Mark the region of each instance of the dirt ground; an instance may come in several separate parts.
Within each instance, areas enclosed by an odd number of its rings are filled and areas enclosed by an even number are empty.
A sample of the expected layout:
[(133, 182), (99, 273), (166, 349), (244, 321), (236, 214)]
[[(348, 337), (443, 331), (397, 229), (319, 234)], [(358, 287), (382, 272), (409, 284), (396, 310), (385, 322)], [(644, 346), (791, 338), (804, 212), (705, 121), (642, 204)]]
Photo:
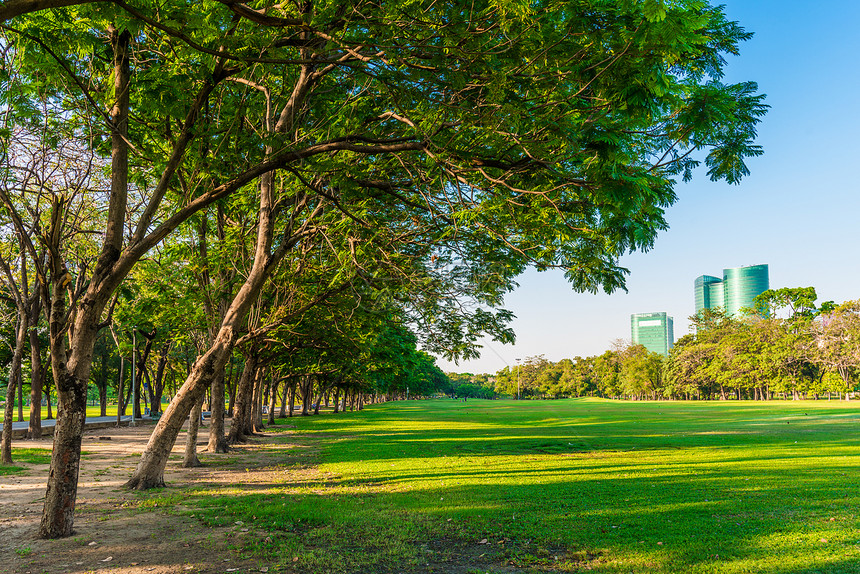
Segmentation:
[[(159, 510), (134, 511), (138, 495), (122, 488), (122, 484), (130, 477), (151, 431), (151, 426), (90, 430), (84, 436), (82, 449), (84, 453), (80, 476), (73, 536), (60, 540), (40, 540), (36, 536), (44, 500), (48, 465), (19, 465), (28, 467), (25, 472), (0, 476), (0, 574), (84, 573), (118, 573), (139, 574), (255, 572), (268, 572), (269, 566), (259, 561), (242, 557), (236, 549), (242, 537), (255, 534), (242, 524), (219, 528), (205, 526), (190, 516), (167, 515)], [(238, 471), (243, 485), (267, 482), (272, 471), (253, 463), (253, 450), (267, 441), (265, 436), (227, 456), (239, 458), (242, 467), (240, 472), (232, 465), (207, 466), (191, 469), (180, 468), (181, 455), (184, 451), (184, 433), (181, 433), (165, 475), (166, 484), (205, 484), (214, 487), (236, 484)], [(51, 438), (38, 441), (14, 441), (13, 447), (51, 449)], [(202, 428), (198, 443), (199, 450), (205, 449), (207, 430)]]

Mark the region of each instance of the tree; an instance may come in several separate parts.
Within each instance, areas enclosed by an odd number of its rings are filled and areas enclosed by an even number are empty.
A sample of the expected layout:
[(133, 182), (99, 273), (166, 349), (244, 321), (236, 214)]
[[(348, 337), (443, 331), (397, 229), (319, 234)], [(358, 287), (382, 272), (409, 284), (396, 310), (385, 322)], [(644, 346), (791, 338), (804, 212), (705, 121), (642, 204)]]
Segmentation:
[(768, 289), (754, 298), (754, 306), (761, 315), (767, 317), (775, 317), (783, 309), (787, 310), (789, 319), (808, 318), (814, 316), (816, 309), (815, 303), (817, 296), (814, 287), (805, 287), (801, 288), (781, 288), (776, 290)]
[(689, 399), (701, 392), (700, 381), (697, 376), (704, 358), (701, 347), (697, 343), (694, 335), (688, 334), (677, 340), (670, 351), (664, 365), (662, 376), (664, 384), (664, 393), (671, 398), (680, 395)]
[(517, 367), (507, 366), (495, 373), (494, 378), (494, 391), (498, 394), (516, 397), (517, 395)]
[[(92, 30), (110, 30), (112, 69), (92, 59), (93, 85), (113, 84), (113, 112), (107, 121), (91, 109), (89, 125), (98, 125), (112, 142), (112, 187), (99, 255), (79, 298), (66, 300), (60, 288), (68, 271), (62, 258), (54, 257), (43, 273), (50, 297), (52, 362), (62, 405), (41, 534), (63, 536), (71, 531), (83, 409), (81, 402), (95, 337), (113, 293), (143, 255), (192, 215), (239, 189), (256, 195), (259, 217), (253, 266), (223, 316), (219, 331), (162, 417), (129, 485), (143, 488), (163, 484), (162, 469), (181, 422), (226, 363), (247, 314), (278, 261), (305, 235), (315, 232), (314, 219), (325, 209), (338, 209), (361, 220), (369, 196), (388, 206), (398, 219), (435, 229), (455, 247), (441, 255), (479, 270), (495, 265), (496, 271), (481, 287), (495, 302), (527, 265), (562, 267), (576, 289), (622, 288), (625, 271), (616, 261), (627, 250), (648, 248), (665, 224), (662, 211), (674, 201), (674, 176), (690, 177), (702, 150), (710, 177), (736, 182), (746, 173), (744, 158), (761, 152), (751, 141), (764, 106), (754, 84), (721, 85), (722, 55), (750, 36), (706, 2), (665, 6), (658, 4), (549, 3), (541, 5), (359, 3), (344, 12), (338, 4), (294, 8), (284, 5), (263, 14), (239, 4), (170, 2), (150, 11), (107, 5), (64, 8), (75, 16), (55, 20), (39, 13), (19, 15), (48, 4), (20, 1), (0, 15), (11, 19), (10, 33), (35, 56), (27, 64), (52, 67), (58, 78), (70, 79), (62, 55), (83, 58), (101, 43)], [(126, 237), (129, 140), (155, 160), (135, 173), (147, 194), (130, 237)], [(479, 335), (482, 315), (476, 315), (476, 330), (462, 324), (461, 352)], [(133, 39), (141, 48), (132, 83), (127, 43)], [(140, 135), (126, 129), (129, 107), (147, 121), (136, 126)], [(66, 84), (83, 102), (85, 82), (73, 80)], [(189, 100), (158, 98), (169, 88), (171, 95), (193, 94)], [(69, 305), (76, 311), (70, 325), (66, 318)]]
[(13, 413), (13, 409), (15, 402), (15, 392), (20, 389), (23, 383), (21, 370), (25, 344), (28, 339), (31, 301), (28, 291), (27, 264), (22, 252), (20, 259), (20, 275), (16, 278), (14, 269), (0, 253), (0, 272), (2, 272), (2, 280), (12, 297), (17, 311), (16, 332), (14, 348), (9, 369), (8, 383), (3, 420), (4, 424), (0, 444), (0, 465), (12, 464), (11, 446)]
[(831, 313), (822, 316), (813, 326), (814, 342), (810, 352), (813, 361), (821, 365), (826, 369), (839, 375), (843, 383), (847, 400), (853, 387), (852, 381), (855, 379), (860, 365), (860, 301), (850, 301), (837, 306)]
[(597, 389), (600, 394), (605, 397), (615, 397), (621, 395), (620, 378), (620, 360), (617, 352), (613, 350), (608, 350), (601, 355), (595, 358), (593, 371)]
[(648, 351), (643, 345), (631, 345), (618, 353), (620, 365), (619, 370), (619, 377), (622, 391), (625, 395), (641, 398), (650, 395), (654, 400), (661, 389), (661, 372), (663, 359), (662, 355)]

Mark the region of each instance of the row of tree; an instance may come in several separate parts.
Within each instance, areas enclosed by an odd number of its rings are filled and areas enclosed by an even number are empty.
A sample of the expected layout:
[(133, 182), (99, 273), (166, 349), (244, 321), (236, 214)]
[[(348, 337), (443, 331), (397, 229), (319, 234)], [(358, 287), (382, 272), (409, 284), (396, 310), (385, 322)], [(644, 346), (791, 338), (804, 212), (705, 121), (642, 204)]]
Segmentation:
[(706, 312), (695, 318), (696, 334), (683, 337), (677, 341), (665, 363), (662, 395), (725, 399), (730, 394), (738, 398), (767, 400), (776, 396), (799, 398), (837, 395), (849, 398), (858, 383), (860, 371), (860, 301), (851, 301), (838, 305), (826, 301), (816, 308), (816, 290), (808, 288), (769, 290), (756, 298), (756, 310), (740, 318), (730, 317), (721, 312)]
[(738, 317), (730, 317), (720, 310), (707, 310), (691, 318), (695, 332), (679, 339), (666, 357), (648, 350), (643, 346), (619, 342), (601, 355), (550, 362), (542, 356), (526, 358), (522, 365), (504, 368), (494, 375), (450, 375), (455, 390), (461, 388), (471, 396), (504, 395), (527, 398), (555, 398), (585, 396), (644, 399), (742, 399), (849, 397), (860, 382), (860, 301), (851, 301), (838, 305), (828, 301), (816, 307), (816, 289), (809, 287), (768, 290), (755, 299), (756, 308), (747, 310)]
[(324, 2), (16, 0), (0, 4), (0, 118), (0, 206), (5, 294), (16, 319), (8, 389), (18, 389), (26, 347), (34, 332), (46, 334), (50, 370), (59, 405), (51, 466), (40, 532), (45, 537), (67, 536), (72, 530), (87, 392), (98, 340), (105, 329), (128, 361), (128, 334), (152, 334), (152, 356), (188, 356), (183, 380), (155, 428), (128, 487), (162, 486), (166, 461), (182, 425), (211, 394), (216, 451), (224, 447), (223, 407), (230, 362), (241, 356), (232, 426), (242, 433), (267, 380), (313, 380), (322, 387), (372, 375), (378, 389), (398, 388), (404, 368), (429, 381), (438, 376), (408, 341), (414, 337), (426, 351), (453, 357), (471, 357), (482, 334), (510, 342), (509, 314), (497, 306), (526, 266), (564, 268), (575, 289), (611, 291), (625, 284), (618, 258), (628, 250), (647, 249), (665, 226), (664, 209), (675, 201), (674, 184), (704, 161), (710, 177), (735, 183), (747, 173), (744, 158), (762, 153), (752, 140), (765, 107), (754, 83), (721, 84), (723, 58), (751, 35), (708, 2), (604, 1)]
[[(412, 396), (426, 396), (447, 389), (447, 378), (435, 365), (432, 356), (417, 349), (415, 336), (402, 325), (380, 325), (381, 331), (354, 351), (354, 362), (344, 360), (337, 362), (339, 376), (335, 377), (321, 365), (320, 359), (324, 352), (323, 347), (316, 348), (320, 353), (312, 357), (309, 353), (305, 358), (313, 361), (301, 364), (294, 357), (294, 367), (281, 372), (304, 372), (303, 376), (279, 375), (279, 369), (270, 368), (264, 380), (263, 397), (275, 399), (277, 394), (283, 400), (282, 411), (292, 413), (292, 407), (286, 411), (287, 397), (292, 401), (299, 389), (299, 405), (306, 394), (324, 399), (328, 407), (330, 395), (353, 392), (359, 388), (365, 394), (388, 398), (400, 396), (411, 390)], [(96, 342), (90, 383), (87, 388), (89, 405), (100, 407), (100, 416), (107, 416), (108, 406), (114, 406), (118, 419), (132, 413), (138, 419), (143, 413), (158, 418), (164, 406), (176, 393), (195, 356), (196, 349), (154, 329), (148, 332), (134, 328), (136, 332), (120, 332), (118, 342), (104, 330)], [(47, 344), (41, 340), (42, 355), (31, 357), (32, 349), (25, 349), (18, 385), (8, 386), (5, 379), (3, 387), (16, 397), (0, 397), (0, 405), (5, 405), (4, 416), (19, 421), (29, 420), (27, 438), (42, 437), (42, 417), (53, 418), (56, 394), (51, 371), (44, 368)], [(237, 383), (246, 361), (239, 349), (225, 367), (226, 413), (232, 418), (237, 394)], [(11, 349), (0, 357), (0, 363), (7, 371), (11, 362)], [(212, 394), (207, 392), (204, 401), (207, 410), (212, 410)], [(8, 317), (4, 327), (14, 328), (14, 318)], [(37, 336), (43, 337), (40, 326), (34, 327)], [(281, 385), (285, 392), (278, 393)]]

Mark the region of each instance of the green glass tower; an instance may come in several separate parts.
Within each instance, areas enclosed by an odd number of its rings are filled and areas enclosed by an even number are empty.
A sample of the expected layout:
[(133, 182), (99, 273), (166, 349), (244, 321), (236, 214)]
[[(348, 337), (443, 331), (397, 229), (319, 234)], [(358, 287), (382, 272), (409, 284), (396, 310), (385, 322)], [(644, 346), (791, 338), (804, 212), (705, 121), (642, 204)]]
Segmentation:
[[(723, 305), (722, 281), (717, 277), (704, 275), (699, 277), (695, 281), (695, 301), (697, 314), (701, 309), (708, 309)], [(719, 301), (714, 301), (714, 299), (719, 299)]]
[(696, 309), (697, 314), (706, 309), (723, 308), (729, 316), (737, 315), (741, 308), (752, 308), (754, 298), (769, 288), (769, 272), (767, 264), (724, 269), (722, 280), (716, 277), (704, 275), (697, 278), (694, 284), (694, 290)]
[(650, 351), (664, 355), (668, 354), (674, 344), (673, 323), (673, 318), (663, 311), (656, 313), (643, 313), (631, 315), (631, 339), (634, 344), (640, 344)]
[(725, 269), (723, 275), (725, 306), (727, 314), (736, 315), (741, 308), (754, 308), (754, 298), (769, 288), (769, 274), (767, 265), (757, 265), (753, 266)]

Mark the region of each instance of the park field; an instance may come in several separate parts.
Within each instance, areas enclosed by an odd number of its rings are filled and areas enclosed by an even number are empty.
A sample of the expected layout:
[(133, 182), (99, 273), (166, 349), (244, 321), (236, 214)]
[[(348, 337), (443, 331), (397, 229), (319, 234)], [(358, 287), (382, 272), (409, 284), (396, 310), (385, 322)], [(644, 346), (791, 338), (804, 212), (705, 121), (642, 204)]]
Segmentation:
[(241, 549), (278, 571), (313, 572), (512, 572), (516, 571), (706, 573), (860, 573), (860, 448), (858, 407), (847, 402), (622, 402), (591, 399), (549, 401), (409, 401), (370, 406), (365, 411), (280, 420), (270, 462), (277, 471), (263, 488), (171, 489), (140, 495), (142, 506), (182, 506), (209, 525), (247, 524), (266, 533)]

